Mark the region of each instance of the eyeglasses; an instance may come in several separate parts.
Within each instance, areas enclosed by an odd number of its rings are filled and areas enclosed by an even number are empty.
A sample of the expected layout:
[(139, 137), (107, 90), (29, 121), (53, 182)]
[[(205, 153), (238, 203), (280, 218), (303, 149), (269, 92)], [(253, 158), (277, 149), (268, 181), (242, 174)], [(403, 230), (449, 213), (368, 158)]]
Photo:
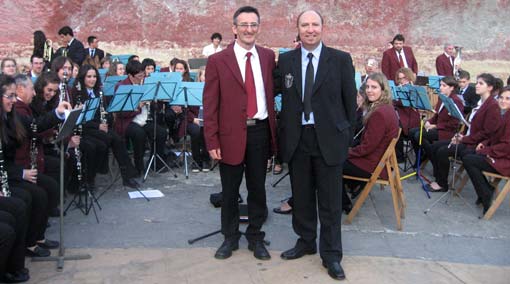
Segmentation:
[(236, 24), (237, 27), (241, 29), (247, 30), (248, 28), (252, 28), (254, 30), (258, 29), (259, 25), (258, 23), (239, 23), (241, 24)]
[(17, 97), (16, 94), (8, 95), (4, 94), (3, 97), (9, 100), (16, 100)]

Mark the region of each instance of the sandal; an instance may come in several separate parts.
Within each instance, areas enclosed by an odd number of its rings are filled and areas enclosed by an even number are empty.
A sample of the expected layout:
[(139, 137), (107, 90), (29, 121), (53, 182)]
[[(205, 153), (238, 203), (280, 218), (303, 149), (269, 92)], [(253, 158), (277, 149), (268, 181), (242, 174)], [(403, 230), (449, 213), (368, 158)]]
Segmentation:
[(273, 173), (274, 175), (278, 175), (282, 173), (283, 169), (281, 165), (282, 164), (275, 164), (273, 169)]
[(440, 187), (441, 188), (434, 188), (430, 185), (432, 184), (428, 184), (427, 183), (426, 188), (429, 192), (447, 192), (448, 190), (448, 189)]

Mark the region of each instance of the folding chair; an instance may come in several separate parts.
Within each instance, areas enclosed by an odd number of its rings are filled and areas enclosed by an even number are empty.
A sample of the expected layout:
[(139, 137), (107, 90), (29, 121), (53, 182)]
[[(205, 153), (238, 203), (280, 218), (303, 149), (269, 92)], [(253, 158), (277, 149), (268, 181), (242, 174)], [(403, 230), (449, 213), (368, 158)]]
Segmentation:
[[(352, 220), (356, 215), (368, 196), (375, 184), (380, 184), (381, 186), (388, 185), (390, 186), (393, 202), (394, 211), (398, 230), (402, 230), (402, 226), (401, 219), (405, 218), (405, 211), (406, 203), (400, 178), (400, 174), (395, 151), (395, 145), (400, 135), (400, 130), (397, 137), (392, 139), (391, 141), (370, 178), (363, 178), (345, 175), (343, 175), (343, 178), (352, 180), (363, 181), (367, 183), (360, 194), (345, 222), (347, 224), (351, 224)], [(386, 180), (379, 178), (380, 173), (385, 167), (389, 178)]]
[[(495, 190), (495, 195), (496, 197), (491, 206), (485, 214), (483, 218), (484, 220), (488, 220), (491, 219), (494, 213), (504, 200), (506, 196), (510, 190), (510, 177), (506, 176), (503, 176), (495, 173), (489, 172), (485, 172), (484, 170), (483, 174), (487, 177), (493, 178), (493, 182), (491, 184), (494, 186)], [(497, 186), (501, 180), (506, 180), (506, 184), (502, 187), (504, 188), (499, 192), (498, 193)]]

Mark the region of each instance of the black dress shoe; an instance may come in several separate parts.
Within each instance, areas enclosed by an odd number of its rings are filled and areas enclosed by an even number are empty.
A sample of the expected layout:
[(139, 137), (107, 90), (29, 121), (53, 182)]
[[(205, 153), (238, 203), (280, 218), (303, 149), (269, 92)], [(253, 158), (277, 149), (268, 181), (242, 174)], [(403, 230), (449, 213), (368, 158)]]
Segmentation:
[(134, 178), (129, 178), (127, 179), (123, 179), (123, 186), (124, 186), (135, 189), (139, 188), (140, 185), (138, 183)]
[(37, 246), (46, 249), (55, 249), (59, 247), (59, 243), (60, 242), (51, 240), (47, 239), (46, 238), (44, 242), (36, 242)]
[(303, 257), (305, 255), (309, 255), (316, 254), (316, 248), (308, 248), (300, 246), (295, 246), (295, 247), (283, 252), (280, 257), (285, 260), (289, 260), (296, 259)]
[(326, 263), (324, 260), (322, 263), (325, 268), (327, 268), (329, 276), (336, 280), (343, 280), (346, 278), (345, 273), (342, 267), (339, 262), (332, 262)]
[(51, 255), (51, 252), (47, 249), (36, 246), (34, 250), (31, 250), (27, 248), (25, 251), (25, 255), (31, 257), (47, 257)]
[(0, 279), (1, 282), (4, 283), (19, 283), (28, 281), (30, 279), (29, 274), (27, 269), (26, 271), (23, 269), (12, 273), (5, 273)]
[(225, 259), (229, 258), (232, 254), (232, 251), (234, 251), (238, 249), (238, 241), (225, 240), (216, 252), (214, 257), (217, 259)]
[(256, 258), (262, 260), (269, 260), (271, 257), (265, 246), (263, 241), (255, 241), (249, 243), (248, 248), (249, 250), (254, 252), (255, 259)]

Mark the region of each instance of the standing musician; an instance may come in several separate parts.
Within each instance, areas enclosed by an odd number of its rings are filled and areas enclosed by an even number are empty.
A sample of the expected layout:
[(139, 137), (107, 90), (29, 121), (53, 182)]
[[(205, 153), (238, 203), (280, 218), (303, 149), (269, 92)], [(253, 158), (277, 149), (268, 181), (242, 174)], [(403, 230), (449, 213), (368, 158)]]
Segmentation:
[[(98, 70), (94, 67), (89, 65), (83, 65), (80, 69), (75, 85), (71, 92), (74, 99), (74, 104), (77, 104), (78, 99), (82, 103), (86, 103), (87, 100), (94, 98), (100, 98), (100, 105), (95, 114), (94, 118), (83, 125), (83, 132), (82, 141), (90, 140), (97, 145), (102, 144), (101, 149), (106, 148), (107, 150), (102, 156), (97, 156), (100, 160), (96, 161), (96, 164), (101, 165), (108, 164), (108, 147), (111, 147), (114, 156), (118, 163), (124, 186), (135, 188), (139, 186), (135, 179), (137, 173), (131, 162), (123, 139), (116, 133), (110, 129), (107, 120), (102, 93), (100, 89), (100, 83)], [(89, 175), (96, 169), (89, 169)], [(77, 88), (80, 84), (81, 88)]]
[[(135, 167), (139, 174), (143, 173), (145, 168), (143, 159), (145, 150), (145, 145), (148, 138), (154, 140), (154, 122), (149, 115), (149, 104), (145, 102), (141, 102), (136, 111), (128, 112), (121, 112), (117, 114), (114, 127), (116, 132), (121, 136), (131, 140), (133, 144), (134, 156), (134, 161)], [(126, 70), (129, 77), (124, 80), (119, 82), (115, 87), (115, 92), (120, 85), (138, 85), (142, 84), (145, 77), (145, 71), (141, 62), (133, 60), (127, 63)], [(167, 133), (165, 128), (161, 127), (160, 125), (156, 125), (156, 148), (157, 154), (164, 160), (166, 156), (164, 152)], [(164, 165), (156, 158), (156, 169), (159, 171)], [(151, 148), (153, 148), (153, 143), (150, 143)]]
[(60, 56), (69, 57), (75, 64), (81, 65), (84, 60), (86, 55), (84, 47), (82, 43), (74, 37), (73, 30), (68, 26), (63, 26), (58, 32), (60, 39), (62, 47), (57, 51), (57, 55)]
[(238, 201), (239, 189), (244, 174), (246, 180), (249, 222), (245, 235), (249, 243), (248, 247), (257, 259), (264, 260), (271, 259), (263, 241), (265, 234), (261, 229), (267, 215), (265, 184), (267, 159), (276, 151), (274, 99), (272, 74), (275, 64), (275, 56), (273, 51), (256, 45), (256, 40), (260, 31), (260, 17), (257, 8), (245, 6), (234, 12), (232, 30), (236, 37), (235, 42), (222, 51), (209, 56), (206, 69), (206, 79), (203, 99), (204, 113), (204, 129), (206, 145), (211, 157), (219, 162), (223, 199), (221, 211), (221, 230), (225, 240), (215, 253), (215, 259), (228, 259), (237, 248), (241, 234), (239, 230), (239, 210)]
[(89, 47), (85, 49), (85, 59), (83, 63), (83, 65), (87, 64), (93, 66), (97, 68), (101, 68), (101, 62), (104, 57), (104, 51), (98, 48), (99, 41), (98, 40), (96, 36), (89, 36), (87, 39), (88, 45)]
[(33, 42), (34, 46), (32, 54), (40, 58), (44, 58), (44, 70), (50, 70), (51, 66), (51, 62), (55, 56), (55, 54), (52, 46), (53, 42), (47, 38), (43, 31), (38, 30), (33, 33)]
[(383, 74), (388, 78), (392, 78), (399, 68), (407, 68), (411, 69), (414, 74), (418, 74), (418, 65), (411, 47), (407, 46), (404, 46), (405, 40), (404, 36), (401, 34), (396, 34), (391, 43), (392, 47), (384, 52), (381, 64), (381, 69)]
[(301, 47), (282, 54), (279, 58), (275, 81), (276, 91), (282, 93), (282, 109), (280, 116), (282, 130), (279, 136), (283, 161), (288, 162), (294, 200), (293, 215), (293, 229), (299, 237), (294, 247), (282, 253), (280, 257), (287, 260), (300, 258), (308, 254), (314, 254), (318, 251), (316, 245), (317, 231), (317, 211), (320, 222), (320, 235), (319, 248), (323, 266), (327, 268), (329, 277), (340, 280), (346, 277), (340, 262), (343, 256), (341, 233), (342, 194), (340, 190), (342, 183), (342, 169), (353, 134), (356, 117), (356, 89), (354, 77), (354, 68), (350, 54), (328, 47), (322, 42), (323, 18), (317, 11), (309, 10), (300, 14), (297, 19), (297, 28), (301, 41)]
[(444, 53), (440, 55), (436, 58), (436, 64), (435, 62), (436, 67), (437, 75), (442, 76), (453, 76), (456, 74), (453, 74), (455, 58), (455, 47), (451, 44), (448, 43), (444, 45)]
[[(431, 152), (431, 146), (435, 141), (450, 140), (458, 130), (459, 120), (451, 116), (443, 103), (438, 103), (436, 106), (434, 115), (430, 119), (425, 122), (421, 136), (422, 136), (422, 144), (423, 150), (421, 156), (421, 161), (424, 161)], [(449, 76), (447, 77), (443, 77), (440, 82), (440, 93), (452, 99), (459, 109), (462, 115), (464, 107), (461, 99), (456, 95), (456, 91), (458, 84), (454, 77)], [(420, 127), (410, 129), (409, 134), (417, 158), (417, 154), (419, 149), (420, 131)]]
[(482, 73), (477, 77), (476, 92), (480, 97), (480, 101), (478, 106), (474, 108), (468, 120), (471, 125), (465, 135), (457, 134), (449, 141), (438, 141), (432, 145), (430, 156), (433, 166), (435, 181), (429, 185), (429, 190), (433, 192), (446, 192), (448, 189), (449, 157), (455, 157), (460, 160), (464, 155), (474, 153), (478, 144), (488, 139), (495, 134), (502, 124), (502, 119), (497, 101), (492, 93), (497, 81), (493, 75), (486, 73)]

